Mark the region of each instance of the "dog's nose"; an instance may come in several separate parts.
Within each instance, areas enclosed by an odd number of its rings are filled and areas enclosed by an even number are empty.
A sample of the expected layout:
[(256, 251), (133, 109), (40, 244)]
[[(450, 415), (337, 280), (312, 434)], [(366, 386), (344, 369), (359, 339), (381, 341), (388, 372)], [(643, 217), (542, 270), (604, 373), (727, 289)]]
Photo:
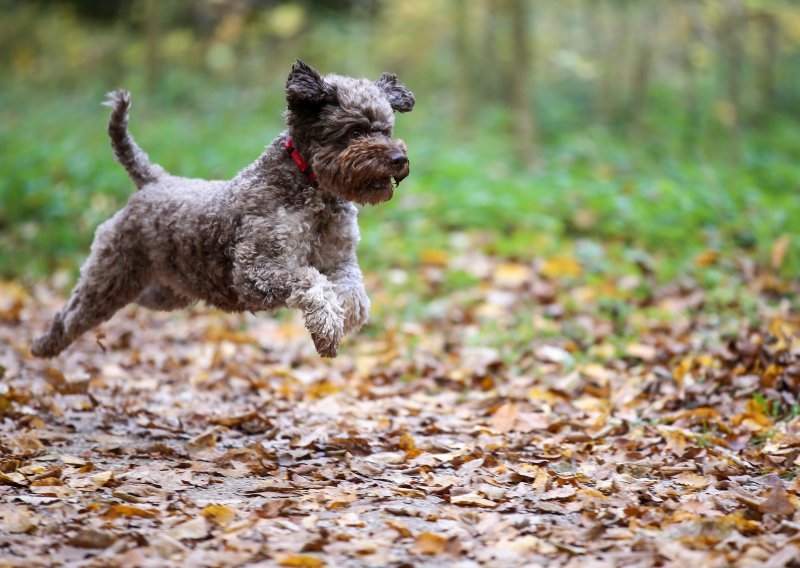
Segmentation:
[(391, 154), (390, 159), (393, 166), (401, 167), (408, 163), (408, 159), (405, 153), (401, 152), (395, 152)]

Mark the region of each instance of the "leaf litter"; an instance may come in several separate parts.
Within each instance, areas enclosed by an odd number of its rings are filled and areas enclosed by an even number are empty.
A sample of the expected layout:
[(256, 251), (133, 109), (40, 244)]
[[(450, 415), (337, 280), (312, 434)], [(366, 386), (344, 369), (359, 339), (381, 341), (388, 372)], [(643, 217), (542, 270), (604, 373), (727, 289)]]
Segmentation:
[[(613, 277), (588, 273), (568, 254), (532, 263), (502, 261), (473, 250), (454, 260), (441, 251), (425, 256), (430, 275), (418, 289), (402, 291), (367, 274), (377, 314), (363, 334), (345, 344), (338, 360), (317, 359), (298, 318), (223, 314), (204, 308), (163, 315), (130, 306), (54, 362), (32, 360), (27, 346), (59, 304), (60, 294), (41, 284), (33, 294), (10, 282), (0, 287), (15, 293), (0, 300), (0, 451), (0, 555), (7, 566), (100, 565), (443, 566), (655, 566), (693, 562), (703, 566), (792, 565), (800, 553), (800, 400), (800, 322), (793, 304), (799, 286), (780, 280), (769, 270), (727, 268), (723, 292), (698, 286), (691, 278), (658, 286), (646, 272)], [(474, 268), (474, 284), (441, 292), (449, 272)], [(708, 255), (697, 261), (699, 271), (725, 260)]]

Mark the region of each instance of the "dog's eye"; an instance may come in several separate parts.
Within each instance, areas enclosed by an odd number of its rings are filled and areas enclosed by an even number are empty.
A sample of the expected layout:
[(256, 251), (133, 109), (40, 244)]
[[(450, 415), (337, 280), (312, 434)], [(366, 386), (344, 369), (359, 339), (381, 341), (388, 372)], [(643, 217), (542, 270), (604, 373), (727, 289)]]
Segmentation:
[(357, 138), (361, 136), (362, 135), (362, 131), (360, 129), (356, 128), (350, 131), (350, 137), (353, 138)]

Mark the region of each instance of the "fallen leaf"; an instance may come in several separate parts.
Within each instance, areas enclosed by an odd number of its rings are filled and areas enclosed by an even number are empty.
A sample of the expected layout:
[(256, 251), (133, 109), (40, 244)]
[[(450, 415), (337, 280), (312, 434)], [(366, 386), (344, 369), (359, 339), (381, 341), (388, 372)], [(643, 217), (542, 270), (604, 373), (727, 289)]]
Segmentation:
[(496, 410), (492, 416), (491, 423), (493, 429), (500, 433), (507, 433), (513, 429), (516, 419), (518, 411), (516, 404), (510, 402), (502, 405)]
[(777, 270), (782, 265), (791, 241), (789, 234), (785, 234), (776, 240), (772, 247), (770, 259), (772, 268)]
[(557, 255), (546, 260), (542, 266), (540, 271), (542, 275), (548, 278), (571, 277), (578, 277), (581, 273), (581, 266), (579, 262), (572, 257), (567, 255)]
[(498, 503), (485, 498), (474, 492), (471, 492), (460, 495), (451, 496), (450, 503), (458, 505), (466, 505), (490, 508), (496, 507)]
[(79, 548), (96, 549), (103, 549), (107, 548), (116, 541), (116, 536), (112, 534), (91, 529), (83, 529), (67, 541), (68, 544)]
[(278, 562), (278, 565), (282, 566), (300, 568), (320, 568), (326, 566), (325, 562), (321, 559), (315, 556), (307, 554), (291, 554), (281, 558)]
[(415, 540), (413, 551), (418, 554), (433, 555), (445, 552), (447, 540), (449, 540), (443, 536), (433, 533), (425, 532), (418, 535)]
[(206, 537), (209, 532), (209, 528), (207, 520), (202, 515), (188, 521), (186, 521), (175, 526), (167, 532), (170, 536), (178, 540), (188, 539), (193, 540), (200, 539)]
[(158, 512), (154, 510), (146, 509), (124, 504), (112, 504), (102, 516), (107, 519), (113, 519), (121, 517), (130, 518), (138, 517), (143, 518), (152, 518), (156, 516)]
[(201, 512), (201, 515), (218, 526), (226, 526), (236, 517), (236, 512), (231, 508), (225, 505), (217, 504), (207, 505)]

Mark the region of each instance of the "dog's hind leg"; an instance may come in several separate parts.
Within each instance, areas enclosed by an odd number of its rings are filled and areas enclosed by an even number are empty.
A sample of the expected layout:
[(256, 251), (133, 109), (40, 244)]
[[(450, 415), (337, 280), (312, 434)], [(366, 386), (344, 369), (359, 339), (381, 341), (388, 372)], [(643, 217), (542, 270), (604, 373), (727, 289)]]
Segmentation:
[(139, 241), (123, 234), (117, 227), (116, 218), (112, 218), (98, 228), (89, 258), (81, 268), (81, 276), (66, 305), (54, 318), (48, 331), (33, 342), (31, 349), (33, 355), (39, 357), (54, 357), (67, 347), (81, 334), (107, 320), (118, 310), (135, 299), (148, 283), (150, 267), (145, 255), (140, 250)]

